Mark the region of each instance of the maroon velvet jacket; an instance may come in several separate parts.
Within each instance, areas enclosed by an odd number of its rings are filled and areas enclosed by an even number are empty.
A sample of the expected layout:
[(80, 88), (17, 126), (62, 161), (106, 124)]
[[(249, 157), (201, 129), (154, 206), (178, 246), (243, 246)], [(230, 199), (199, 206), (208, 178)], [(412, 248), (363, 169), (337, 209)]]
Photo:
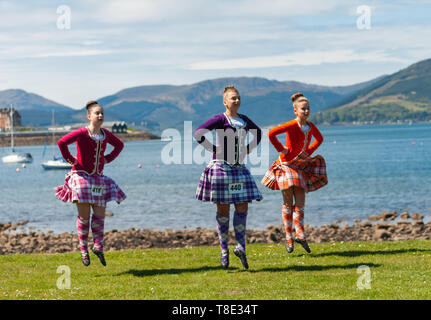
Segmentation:
[[(102, 175), (105, 161), (108, 163), (114, 160), (122, 150), (124, 146), (123, 142), (108, 130), (103, 128), (100, 129), (104, 135), (103, 139), (98, 141), (90, 137), (89, 130), (85, 127), (83, 127), (67, 134), (58, 141), (59, 148), (64, 159), (68, 162), (73, 165), (72, 171), (79, 172), (83, 172), (89, 175)], [(75, 142), (77, 143), (77, 160), (72, 156), (69, 150), (68, 145)], [(112, 144), (114, 148), (111, 153), (105, 156), (104, 155), (107, 143)]]

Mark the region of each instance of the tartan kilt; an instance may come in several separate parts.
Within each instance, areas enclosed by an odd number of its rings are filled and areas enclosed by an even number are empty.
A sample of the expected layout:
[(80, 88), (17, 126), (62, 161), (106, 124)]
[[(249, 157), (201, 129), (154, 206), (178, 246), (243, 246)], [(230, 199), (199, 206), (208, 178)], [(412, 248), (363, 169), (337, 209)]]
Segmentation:
[(261, 201), (263, 197), (258, 189), (254, 179), (247, 168), (243, 165), (231, 166), (222, 161), (211, 161), (204, 170), (201, 176), (196, 192), (196, 199), (206, 202), (211, 202), (221, 204), (227, 204), (253, 202), (252, 200)]
[(307, 153), (303, 152), (288, 163), (280, 163), (279, 158), (274, 162), (268, 170), (261, 181), (264, 185), (273, 190), (282, 190), (287, 189), (292, 186), (302, 187), (307, 192), (312, 192), (326, 185), (328, 182), (326, 171), (326, 163), (323, 157), (320, 154), (314, 157), (310, 157)]
[(55, 188), (56, 197), (64, 202), (85, 203), (95, 204), (97, 206), (106, 207), (106, 203), (110, 201), (115, 201), (119, 203), (124, 200), (126, 196), (119, 186), (109, 177), (102, 175), (87, 175), (86, 173), (78, 172), (69, 172), (66, 176), (64, 185)]

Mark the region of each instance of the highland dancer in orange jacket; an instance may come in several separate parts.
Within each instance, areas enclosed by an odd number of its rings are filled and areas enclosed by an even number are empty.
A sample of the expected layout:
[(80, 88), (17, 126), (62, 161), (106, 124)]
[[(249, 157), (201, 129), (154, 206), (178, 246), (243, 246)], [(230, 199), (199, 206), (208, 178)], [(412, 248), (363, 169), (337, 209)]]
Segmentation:
[[(269, 139), (280, 155), (267, 171), (262, 181), (264, 185), (273, 190), (281, 190), (284, 202), (282, 208), (282, 216), (286, 234), (286, 249), (289, 254), (294, 251), (294, 241), (300, 244), (309, 254), (311, 251), (307, 242), (304, 230), (304, 217), (305, 193), (317, 190), (327, 184), (326, 165), (324, 158), (319, 155), (314, 157), (310, 157), (313, 152), (320, 146), (323, 141), (323, 137), (315, 125), (311, 122), (307, 121), (310, 111), (309, 100), (301, 93), (296, 93), (291, 97), (293, 104), (293, 108), (296, 118), (284, 124), (271, 129), (268, 134)], [(282, 145), (275, 136), (286, 133), (286, 144)], [(295, 227), (296, 236), (293, 240), (292, 229), (292, 221)], [(316, 140), (310, 145), (313, 136)]]

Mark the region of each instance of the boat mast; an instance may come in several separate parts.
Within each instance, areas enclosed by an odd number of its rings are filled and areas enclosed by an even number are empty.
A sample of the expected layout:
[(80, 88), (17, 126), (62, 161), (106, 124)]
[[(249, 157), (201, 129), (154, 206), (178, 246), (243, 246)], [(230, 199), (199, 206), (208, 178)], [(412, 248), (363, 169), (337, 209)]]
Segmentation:
[(11, 104), (10, 106), (10, 118), (11, 126), (10, 124), (11, 134), (11, 147), (13, 153), (14, 150), (14, 146), (13, 129), (13, 109)]
[[(54, 112), (55, 112), (53, 108), (52, 110), (52, 128), (53, 134), (52, 132), (53, 142), (54, 147), (55, 145), (55, 129), (54, 127), (55, 123), (54, 116)], [(52, 149), (54, 149), (53, 154), (54, 152), (53, 157), (54, 159), (55, 155), (55, 147)]]

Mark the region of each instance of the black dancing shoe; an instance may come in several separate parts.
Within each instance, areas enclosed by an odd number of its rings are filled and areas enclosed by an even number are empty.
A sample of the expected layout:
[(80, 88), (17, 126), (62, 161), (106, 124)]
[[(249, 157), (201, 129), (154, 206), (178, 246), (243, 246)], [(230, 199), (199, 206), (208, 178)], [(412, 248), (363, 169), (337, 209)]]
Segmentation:
[(294, 243), (290, 244), (286, 244), (286, 250), (288, 253), (292, 253), (294, 250)]
[(106, 266), (106, 262), (105, 260), (103, 251), (100, 251), (93, 248), (92, 251), (98, 258), (102, 265), (105, 266)]
[(88, 251), (84, 251), (86, 252), (81, 252), (81, 258), (82, 262), (85, 266), (89, 266), (90, 264), (90, 257)]
[(311, 253), (311, 250), (308, 245), (307, 241), (299, 238), (295, 238), (295, 242), (299, 243), (306, 251), (307, 253)]
[(222, 250), (221, 259), (221, 266), (225, 269), (227, 269), (229, 265), (229, 251), (225, 251), (223, 252)]
[(248, 265), (246, 256), (245, 251), (237, 247), (234, 251), (234, 253), (240, 260), (244, 268), (247, 269), (249, 268), (249, 265)]

